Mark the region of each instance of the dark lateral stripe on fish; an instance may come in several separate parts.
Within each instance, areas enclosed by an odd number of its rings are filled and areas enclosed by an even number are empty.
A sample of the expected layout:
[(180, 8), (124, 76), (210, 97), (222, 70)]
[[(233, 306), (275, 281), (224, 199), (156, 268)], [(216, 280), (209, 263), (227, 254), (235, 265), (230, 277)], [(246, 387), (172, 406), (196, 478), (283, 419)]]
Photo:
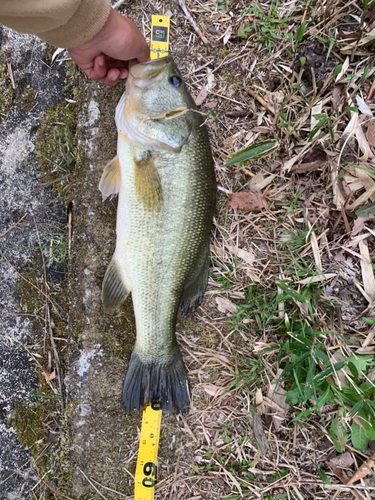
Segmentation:
[(190, 394), (186, 371), (180, 352), (176, 351), (175, 355), (171, 356), (167, 364), (147, 364), (142, 362), (136, 350), (133, 350), (129, 364), (123, 387), (122, 403), (125, 410), (130, 411), (134, 409), (141, 411), (147, 406), (151, 404), (160, 407), (160, 409), (169, 413), (183, 413), (189, 411), (190, 401)]

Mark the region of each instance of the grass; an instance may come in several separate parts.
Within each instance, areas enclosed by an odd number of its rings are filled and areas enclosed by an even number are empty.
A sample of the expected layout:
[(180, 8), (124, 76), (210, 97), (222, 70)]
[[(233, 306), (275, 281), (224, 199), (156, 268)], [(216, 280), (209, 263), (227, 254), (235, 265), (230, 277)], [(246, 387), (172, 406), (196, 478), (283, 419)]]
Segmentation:
[(259, 3), (257, 5), (245, 8), (242, 15), (244, 19), (241, 26), (237, 32), (237, 37), (244, 37), (254, 35), (254, 41), (264, 45), (270, 54), (272, 50), (272, 44), (280, 42), (282, 40), (290, 40), (293, 35), (287, 31), (294, 19), (287, 14), (285, 15), (282, 14), (282, 3), (278, 0), (273, 0), (266, 6)]

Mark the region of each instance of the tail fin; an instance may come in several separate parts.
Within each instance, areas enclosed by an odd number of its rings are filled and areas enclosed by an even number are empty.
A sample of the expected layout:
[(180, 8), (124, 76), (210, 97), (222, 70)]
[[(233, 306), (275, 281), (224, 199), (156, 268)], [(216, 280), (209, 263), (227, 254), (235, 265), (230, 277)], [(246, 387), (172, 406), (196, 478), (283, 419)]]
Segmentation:
[(131, 356), (123, 387), (122, 402), (124, 408), (127, 412), (136, 409), (142, 411), (144, 407), (150, 404), (158, 406), (161, 410), (172, 413), (188, 412), (190, 404), (190, 394), (186, 371), (180, 352), (178, 351), (172, 356), (170, 356), (166, 363), (145, 363), (134, 349)]

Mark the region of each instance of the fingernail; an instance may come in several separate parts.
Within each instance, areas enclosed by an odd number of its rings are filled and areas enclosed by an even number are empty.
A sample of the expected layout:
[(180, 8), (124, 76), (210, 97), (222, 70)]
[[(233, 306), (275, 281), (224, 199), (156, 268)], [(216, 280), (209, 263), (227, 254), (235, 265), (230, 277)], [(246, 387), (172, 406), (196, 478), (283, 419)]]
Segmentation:
[(105, 64), (105, 60), (103, 56), (102, 56), (98, 58), (98, 62), (99, 66), (103, 67)]
[(113, 76), (109, 78), (111, 79), (110, 80), (114, 82), (115, 81), (119, 78), (117, 76)]

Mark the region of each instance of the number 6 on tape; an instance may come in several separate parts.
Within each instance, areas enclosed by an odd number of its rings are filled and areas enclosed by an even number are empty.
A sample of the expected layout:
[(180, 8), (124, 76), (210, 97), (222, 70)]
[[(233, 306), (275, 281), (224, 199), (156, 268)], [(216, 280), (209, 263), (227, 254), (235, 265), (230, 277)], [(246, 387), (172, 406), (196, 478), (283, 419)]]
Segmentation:
[(141, 431), (137, 463), (135, 475), (135, 491), (134, 500), (154, 500), (154, 490), (156, 471), (156, 467), (161, 423), (162, 411), (154, 406), (154, 409), (150, 405), (144, 409), (143, 414)]

